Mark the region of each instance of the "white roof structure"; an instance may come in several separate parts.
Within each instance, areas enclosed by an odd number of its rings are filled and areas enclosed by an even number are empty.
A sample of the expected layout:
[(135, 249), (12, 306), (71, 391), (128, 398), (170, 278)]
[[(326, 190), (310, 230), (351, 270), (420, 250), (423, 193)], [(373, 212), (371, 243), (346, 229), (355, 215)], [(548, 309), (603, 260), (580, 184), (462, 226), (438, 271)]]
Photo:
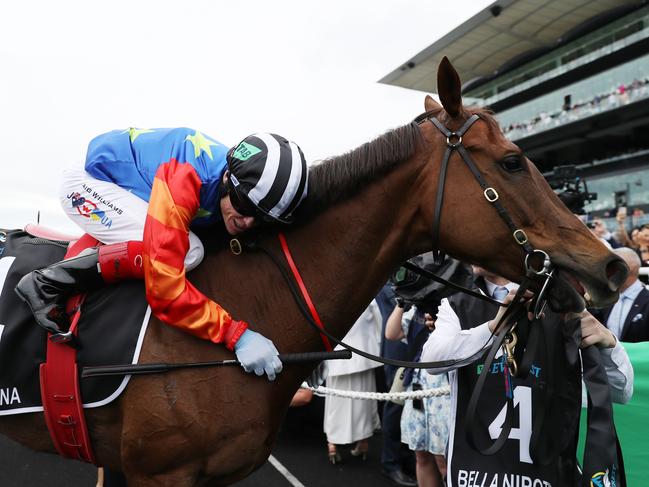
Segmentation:
[(644, 3), (639, 0), (498, 0), (405, 62), (387, 75), (379, 82), (427, 92), (436, 92), (436, 74), (438, 65), (443, 56), (447, 56), (458, 71), (463, 81), (467, 82), (473, 79), (492, 75), (507, 62), (527, 53), (552, 47), (565, 35), (588, 20), (617, 8), (640, 6)]

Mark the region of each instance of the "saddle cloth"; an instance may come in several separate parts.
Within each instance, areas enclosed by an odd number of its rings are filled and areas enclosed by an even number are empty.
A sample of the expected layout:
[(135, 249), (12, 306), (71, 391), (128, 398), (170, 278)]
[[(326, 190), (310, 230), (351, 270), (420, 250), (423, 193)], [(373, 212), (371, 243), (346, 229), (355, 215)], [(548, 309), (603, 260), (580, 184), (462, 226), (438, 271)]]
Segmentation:
[[(39, 376), (39, 365), (45, 361), (47, 332), (36, 324), (27, 305), (20, 300), (13, 290), (21, 277), (33, 270), (44, 267), (62, 259), (66, 251), (67, 242), (53, 241), (33, 236), (21, 230), (0, 230), (0, 415), (8, 415), (43, 411), (40, 393)], [(137, 363), (150, 315), (150, 309), (146, 302), (143, 283), (138, 280), (115, 285), (108, 285), (99, 291), (88, 294), (83, 304), (79, 325), (77, 361), (80, 367), (128, 363)], [(81, 395), (85, 408), (99, 407), (107, 404), (119, 397), (128, 383), (130, 376), (80, 378)]]

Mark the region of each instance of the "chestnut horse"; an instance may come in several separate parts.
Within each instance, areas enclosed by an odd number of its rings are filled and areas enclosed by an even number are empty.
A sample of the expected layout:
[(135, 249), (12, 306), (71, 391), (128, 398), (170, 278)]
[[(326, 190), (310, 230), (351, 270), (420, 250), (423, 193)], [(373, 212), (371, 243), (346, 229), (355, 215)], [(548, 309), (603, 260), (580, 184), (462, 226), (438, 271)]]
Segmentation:
[[(430, 250), (440, 161), (446, 149), (446, 138), (429, 120), (395, 129), (347, 154), (326, 160), (310, 170), (309, 193), (298, 224), (286, 229), (286, 237), (321, 318), (330, 332), (342, 337), (396, 267), (406, 259)], [(110, 405), (85, 411), (96, 458), (107, 468), (122, 471), (132, 487), (165, 486), (181, 487), (227, 485), (247, 476), (266, 461), (290, 400), (313, 366), (290, 365), (272, 382), (236, 368), (192, 369), (160, 375), (134, 376), (122, 396)], [(558, 275), (551, 292), (551, 304), (558, 310), (581, 310), (584, 304), (580, 294), (586, 289), (595, 303), (603, 306), (616, 300), (618, 287), (624, 279), (627, 268), (565, 207), (521, 150), (505, 138), (492, 116), (484, 110), (462, 107), (460, 77), (445, 58), (438, 69), (438, 87), (441, 104), (426, 96), (425, 110), (455, 131), (475, 112), (481, 117), (464, 136), (462, 141), (486, 180), (499, 192), (500, 200), (517, 226), (525, 231), (533, 247), (549, 253)], [(254, 252), (236, 256), (224, 248), (210, 253), (190, 277), (200, 290), (271, 339), (282, 353), (323, 350), (319, 335), (308, 327), (279, 271), (265, 254)], [(456, 258), (479, 265), (519, 282), (524, 277), (523, 252), (457, 153), (451, 155), (439, 232), (441, 249)], [(198, 362), (233, 358), (225, 348), (195, 338), (152, 318), (142, 349), (140, 362)], [(42, 413), (0, 417), (0, 432), (36, 450), (54, 452)], [(261, 230), (258, 241), (281, 259), (275, 228)]]

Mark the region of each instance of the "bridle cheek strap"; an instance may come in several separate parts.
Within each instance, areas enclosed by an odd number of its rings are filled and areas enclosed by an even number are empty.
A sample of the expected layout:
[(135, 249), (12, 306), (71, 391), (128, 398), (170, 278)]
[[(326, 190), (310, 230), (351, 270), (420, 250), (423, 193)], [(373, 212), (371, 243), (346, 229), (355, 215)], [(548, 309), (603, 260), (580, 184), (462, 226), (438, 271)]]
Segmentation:
[(524, 231), (516, 227), (509, 214), (499, 201), (499, 196), (496, 190), (488, 184), (476, 166), (470, 155), (462, 143), (462, 137), (480, 117), (475, 113), (455, 132), (451, 131), (435, 117), (429, 117), (423, 120), (429, 120), (446, 138), (446, 149), (441, 163), (436, 198), (432, 234), (433, 254), (436, 262), (440, 264), (444, 257), (444, 252), (439, 249), (439, 238), (446, 174), (451, 155), (456, 150), (479, 184), (487, 201), (493, 205), (501, 218), (506, 224), (518, 244), (522, 246), (527, 255), (534, 251), (527, 239)]
[[(299, 287), (300, 291), (305, 302), (314, 321), (320, 329), (324, 329), (324, 326), (315, 307), (297, 267), (294, 262), (284, 234), (280, 232), (278, 236), (281, 246), (283, 252), (287, 262)], [(332, 351), (333, 349), (329, 340), (322, 332), (320, 335), (323, 343), (327, 351)]]

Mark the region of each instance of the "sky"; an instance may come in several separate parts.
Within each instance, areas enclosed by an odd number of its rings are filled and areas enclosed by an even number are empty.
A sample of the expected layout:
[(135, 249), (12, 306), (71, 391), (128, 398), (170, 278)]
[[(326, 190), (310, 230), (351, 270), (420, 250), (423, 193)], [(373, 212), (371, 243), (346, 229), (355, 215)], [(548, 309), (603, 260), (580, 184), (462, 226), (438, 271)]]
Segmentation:
[(392, 128), (403, 125), (423, 111), (425, 93), (377, 83), (379, 79), (486, 6), (494, 0), (347, 0), (279, 1), (258, 0), (217, 1), (178, 0), (38, 1), (1, 3), (0, 12), (0, 135), (4, 155), (0, 165), (0, 228), (18, 228), (35, 221), (40, 209), (40, 223), (79, 235), (80, 231), (60, 210), (57, 196), (63, 168), (82, 167), (88, 142), (97, 135), (114, 129), (189, 126), (229, 146), (253, 132), (275, 132), (297, 142), (310, 162), (346, 152)]

